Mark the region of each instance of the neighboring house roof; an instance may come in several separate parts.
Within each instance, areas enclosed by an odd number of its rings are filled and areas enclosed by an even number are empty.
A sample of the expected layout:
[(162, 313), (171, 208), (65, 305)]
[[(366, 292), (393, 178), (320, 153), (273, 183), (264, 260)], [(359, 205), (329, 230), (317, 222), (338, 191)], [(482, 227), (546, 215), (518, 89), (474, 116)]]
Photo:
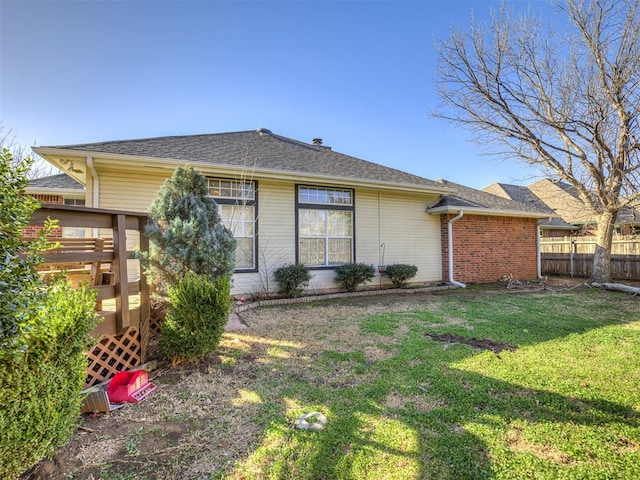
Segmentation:
[(513, 200), (530, 206), (539, 210), (550, 214), (550, 218), (540, 223), (540, 228), (549, 229), (574, 230), (578, 228), (557, 216), (556, 212), (541, 200), (530, 190), (525, 186), (500, 183), (495, 183), (483, 189), (483, 191), (504, 198)]
[(36, 195), (57, 195), (69, 198), (79, 198), (83, 197), (85, 193), (85, 189), (83, 185), (67, 175), (63, 173), (29, 180), (29, 184), (26, 190), (29, 194)]
[(46, 189), (78, 190), (84, 190), (84, 186), (72, 178), (65, 174), (58, 174), (54, 175), (48, 176), (29, 180), (29, 188)]
[(87, 155), (104, 154), (117, 155), (130, 160), (170, 160), (174, 162), (191, 162), (216, 166), (231, 166), (244, 169), (251, 172), (274, 173), (278, 172), (292, 174), (351, 179), (376, 183), (412, 186), (438, 193), (444, 192), (442, 185), (422, 177), (340, 153), (320, 144), (310, 144), (275, 134), (265, 128), (251, 131), (180, 136), (173, 136), (48, 147), (35, 147), (34, 150), (43, 156), (55, 155), (57, 151), (64, 151), (68, 155), (74, 151)]
[(437, 181), (454, 192), (450, 194), (442, 195), (439, 200), (428, 208), (429, 213), (455, 213), (460, 210), (470, 213), (476, 214), (499, 215), (509, 215), (534, 218), (547, 218), (555, 215), (547, 210), (538, 208), (534, 205), (530, 205), (482, 191), (478, 190), (445, 180), (439, 180)]
[[(577, 228), (576, 225), (582, 225), (596, 222), (596, 214), (581, 201), (575, 187), (564, 182), (555, 182), (549, 179), (542, 179), (526, 187), (522, 186), (497, 183), (491, 185), (482, 190), (490, 193), (519, 201), (524, 201), (533, 205), (542, 206), (549, 211), (554, 212), (562, 218), (543, 224), (544, 228)], [(640, 222), (640, 214), (632, 209), (626, 208), (619, 212), (616, 222), (620, 224), (631, 224)]]

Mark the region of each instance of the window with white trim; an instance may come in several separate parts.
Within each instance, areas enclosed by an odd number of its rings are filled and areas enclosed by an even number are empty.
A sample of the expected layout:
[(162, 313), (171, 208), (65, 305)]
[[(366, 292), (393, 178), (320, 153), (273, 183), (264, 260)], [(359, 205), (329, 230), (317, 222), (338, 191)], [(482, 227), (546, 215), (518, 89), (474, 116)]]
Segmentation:
[(309, 186), (298, 186), (297, 196), (298, 261), (310, 267), (318, 267), (333, 266), (352, 262), (354, 257), (354, 213), (353, 190), (345, 189)]
[(252, 181), (238, 180), (219, 178), (207, 178), (209, 194), (217, 202), (222, 222), (233, 234), (237, 242), (235, 259), (236, 263), (236, 270), (256, 270), (256, 265), (257, 234), (256, 229), (257, 210), (256, 199), (256, 182)]

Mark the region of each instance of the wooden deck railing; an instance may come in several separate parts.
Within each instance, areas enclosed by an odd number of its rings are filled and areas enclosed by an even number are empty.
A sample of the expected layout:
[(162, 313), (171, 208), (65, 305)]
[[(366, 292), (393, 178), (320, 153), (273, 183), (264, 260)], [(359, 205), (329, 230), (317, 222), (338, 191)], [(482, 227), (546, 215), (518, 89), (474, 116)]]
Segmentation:
[(97, 311), (103, 319), (92, 332), (98, 345), (87, 354), (91, 362), (88, 384), (92, 384), (110, 377), (116, 371), (129, 368), (144, 361), (150, 313), (149, 290), (141, 268), (137, 268), (138, 275), (131, 275), (128, 264), (134, 257), (134, 250), (148, 251), (148, 238), (142, 233), (147, 221), (147, 214), (130, 212), (44, 204), (32, 216), (32, 225), (41, 225), (49, 218), (57, 220), (60, 227), (75, 227), (88, 229), (90, 238), (55, 238), (61, 244), (54, 250), (47, 252), (44, 256), (43, 272), (64, 271), (78, 283), (78, 277), (84, 276), (84, 281), (97, 292)]

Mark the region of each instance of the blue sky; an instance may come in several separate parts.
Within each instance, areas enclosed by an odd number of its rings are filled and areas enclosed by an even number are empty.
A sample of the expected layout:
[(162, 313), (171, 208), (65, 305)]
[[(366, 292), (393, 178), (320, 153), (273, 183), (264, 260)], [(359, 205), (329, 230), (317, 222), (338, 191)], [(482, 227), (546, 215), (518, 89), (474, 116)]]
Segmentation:
[[(275, 133), (304, 141), (319, 137), (334, 150), (433, 179), (443, 178), (480, 189), (494, 182), (528, 184), (537, 173), (514, 160), (500, 162), (482, 155), (466, 131), (429, 115), (439, 104), (433, 81), (436, 64), (435, 42), (448, 36), (451, 28), (468, 29), (472, 9), (477, 19), (487, 18), (489, 9), (499, 4), (494, 0), (350, 1), (305, 0), (291, 1), (152, 1), (62, 1), (0, 0), (0, 119), (3, 130), (11, 130), (20, 145), (58, 145), (145, 137), (252, 130), (264, 126)], [(531, 8), (552, 12), (545, 0), (513, 1), (516, 9)]]

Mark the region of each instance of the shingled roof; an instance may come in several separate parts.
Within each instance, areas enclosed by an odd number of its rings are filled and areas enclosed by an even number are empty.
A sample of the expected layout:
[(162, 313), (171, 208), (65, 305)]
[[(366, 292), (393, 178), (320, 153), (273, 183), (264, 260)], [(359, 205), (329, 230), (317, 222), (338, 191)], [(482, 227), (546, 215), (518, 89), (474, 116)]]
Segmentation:
[(428, 211), (435, 213), (458, 209), (472, 212), (476, 214), (486, 212), (486, 214), (494, 214), (499, 213), (504, 214), (511, 213), (515, 216), (528, 216), (534, 218), (542, 218), (554, 216), (553, 212), (549, 212), (548, 209), (541, 209), (536, 206), (505, 198), (458, 184), (447, 180), (439, 180), (437, 182), (454, 192), (450, 194), (442, 195), (438, 202), (430, 206)]
[[(555, 211), (534, 194), (528, 187), (524, 186), (500, 183), (495, 183), (483, 189), (483, 191), (500, 197), (513, 200), (530, 206), (540, 211), (549, 213), (552, 216), (557, 215)], [(544, 221), (540, 223), (541, 228), (552, 229), (572, 230), (578, 228), (557, 216)]]
[(48, 176), (29, 180), (29, 187), (37, 189), (48, 189), (71, 190), (75, 190), (82, 191), (85, 187), (72, 178), (65, 174), (58, 174), (54, 175)]
[(337, 152), (320, 144), (311, 144), (274, 134), (265, 128), (251, 131), (151, 138), (35, 148), (37, 150), (54, 148), (68, 151), (73, 150), (85, 153), (119, 155), (144, 159), (160, 159), (192, 162), (216, 166), (230, 166), (249, 169), (255, 172), (281, 172), (305, 175), (343, 178), (380, 183), (389, 183), (417, 187), (430, 190), (436, 193), (444, 191), (442, 185), (434, 181), (415, 175)]

